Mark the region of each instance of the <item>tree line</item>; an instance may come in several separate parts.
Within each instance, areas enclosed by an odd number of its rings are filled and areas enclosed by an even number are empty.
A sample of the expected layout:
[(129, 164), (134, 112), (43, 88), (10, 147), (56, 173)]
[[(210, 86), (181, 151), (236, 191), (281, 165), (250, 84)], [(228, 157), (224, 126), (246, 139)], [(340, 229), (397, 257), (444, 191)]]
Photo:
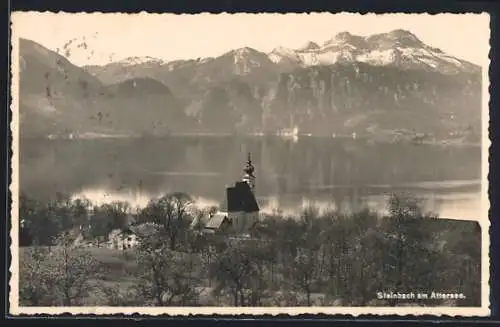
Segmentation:
[[(388, 203), (388, 215), (382, 215), (366, 210), (351, 214), (336, 212), (321, 213), (314, 207), (305, 208), (298, 217), (287, 217), (277, 213), (264, 217), (246, 237), (228, 232), (211, 234), (203, 233), (203, 224), (192, 224), (193, 219), (207, 216), (207, 210), (196, 210), (190, 197), (181, 193), (173, 193), (151, 200), (145, 208), (133, 212), (125, 202), (94, 206), (85, 200), (70, 200), (63, 198), (43, 203), (24, 197), (20, 199), (21, 236), (20, 277), (20, 305), (72, 305), (197, 306), (201, 305), (224, 306), (306, 306), (331, 305), (354, 306), (377, 305), (449, 305), (480, 306), (480, 284), (481, 233), (478, 223), (440, 220), (424, 212), (416, 199), (410, 197), (392, 196)], [(87, 249), (75, 242), (76, 237), (105, 241), (108, 232), (115, 229), (130, 229), (138, 236), (139, 244), (136, 248), (121, 252), (114, 263), (100, 257), (100, 249)], [(466, 298), (455, 302), (436, 300), (376, 300), (376, 292), (432, 292), (463, 293)], [(97, 303), (89, 303), (89, 292), (100, 293)]]

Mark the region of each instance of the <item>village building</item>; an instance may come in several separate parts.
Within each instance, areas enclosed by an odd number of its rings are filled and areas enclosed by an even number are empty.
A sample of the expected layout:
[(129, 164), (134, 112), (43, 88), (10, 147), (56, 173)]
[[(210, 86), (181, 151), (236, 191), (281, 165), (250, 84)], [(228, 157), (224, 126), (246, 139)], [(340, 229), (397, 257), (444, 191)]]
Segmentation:
[(240, 234), (247, 234), (250, 229), (256, 224), (259, 218), (259, 213), (260, 209), (255, 196), (255, 169), (251, 161), (251, 156), (249, 152), (247, 161), (243, 170), (244, 174), (242, 180), (235, 182), (234, 186), (226, 187), (226, 201), (225, 206), (228, 211), (220, 211), (210, 214), (204, 225), (203, 231), (210, 234), (218, 232), (224, 232), (229, 231)]
[(232, 223), (228, 216), (227, 212), (220, 212), (220, 211), (215, 213), (209, 214), (208, 218), (203, 228), (203, 232), (207, 233), (208, 234), (214, 234), (218, 232), (223, 232), (227, 231), (231, 228), (232, 224)]
[(108, 237), (107, 247), (111, 249), (122, 250), (130, 249), (136, 247), (139, 243), (137, 235), (132, 232), (131, 230), (127, 229), (124, 230), (116, 229), (111, 231)]

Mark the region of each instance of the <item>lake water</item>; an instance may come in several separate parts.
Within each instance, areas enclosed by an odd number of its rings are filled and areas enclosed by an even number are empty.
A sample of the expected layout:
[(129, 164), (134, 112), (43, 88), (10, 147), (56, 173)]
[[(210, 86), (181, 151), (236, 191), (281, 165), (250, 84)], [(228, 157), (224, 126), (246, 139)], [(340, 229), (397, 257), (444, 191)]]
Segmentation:
[(175, 191), (185, 192), (195, 197), (200, 205), (217, 204), (224, 200), (224, 188), (241, 178), (247, 152), (251, 152), (256, 172), (256, 193), (263, 211), (269, 212), (276, 208), (288, 213), (295, 212), (306, 204), (314, 204), (324, 209), (356, 210), (366, 206), (379, 210), (385, 209), (387, 195), (392, 192), (411, 193), (422, 199), (427, 208), (443, 217), (462, 219), (479, 219), (481, 210), (481, 148), (472, 146), (452, 146), (400, 144), (375, 144), (361, 140), (307, 137), (302, 137), (297, 140), (287, 140), (277, 137), (245, 137), (188, 136), (146, 139), (43, 140), (22, 140), (20, 150), (20, 190), (33, 197), (44, 199), (53, 196), (58, 192), (75, 196), (84, 196), (95, 202), (124, 200), (141, 207), (152, 197)]

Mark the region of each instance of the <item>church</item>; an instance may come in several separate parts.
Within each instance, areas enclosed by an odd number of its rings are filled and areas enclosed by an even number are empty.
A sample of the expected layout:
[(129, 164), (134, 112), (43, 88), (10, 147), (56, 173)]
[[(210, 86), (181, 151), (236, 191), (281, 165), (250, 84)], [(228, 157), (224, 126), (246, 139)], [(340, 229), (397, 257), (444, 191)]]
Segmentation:
[(219, 211), (209, 216), (204, 227), (204, 232), (211, 233), (229, 231), (239, 234), (245, 234), (257, 223), (259, 216), (259, 207), (255, 195), (255, 169), (251, 161), (251, 156), (249, 152), (247, 161), (243, 170), (244, 174), (241, 181), (236, 181), (234, 185), (226, 188), (226, 205), (227, 211)]

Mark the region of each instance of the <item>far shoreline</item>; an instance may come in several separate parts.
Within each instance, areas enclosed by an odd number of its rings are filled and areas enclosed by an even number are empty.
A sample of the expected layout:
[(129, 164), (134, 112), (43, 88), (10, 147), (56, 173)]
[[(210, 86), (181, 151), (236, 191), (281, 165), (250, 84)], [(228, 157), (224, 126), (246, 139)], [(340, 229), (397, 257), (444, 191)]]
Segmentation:
[(297, 142), (303, 139), (328, 139), (333, 140), (352, 141), (358, 143), (365, 143), (366, 145), (381, 144), (407, 145), (420, 146), (424, 145), (450, 147), (480, 147), (483, 145), (479, 142), (466, 142), (449, 139), (430, 141), (415, 141), (408, 139), (391, 140), (380, 138), (379, 136), (369, 137), (364, 136), (356, 137), (349, 135), (340, 135), (332, 136), (307, 134), (287, 135), (256, 133), (221, 133), (199, 132), (191, 133), (174, 133), (163, 135), (145, 135), (123, 134), (114, 134), (94, 133), (87, 135), (68, 136), (64, 135), (32, 136), (20, 136), (20, 141), (83, 141), (106, 140), (159, 140), (169, 138), (191, 138), (195, 137), (218, 138), (242, 138), (281, 139), (284, 141)]

